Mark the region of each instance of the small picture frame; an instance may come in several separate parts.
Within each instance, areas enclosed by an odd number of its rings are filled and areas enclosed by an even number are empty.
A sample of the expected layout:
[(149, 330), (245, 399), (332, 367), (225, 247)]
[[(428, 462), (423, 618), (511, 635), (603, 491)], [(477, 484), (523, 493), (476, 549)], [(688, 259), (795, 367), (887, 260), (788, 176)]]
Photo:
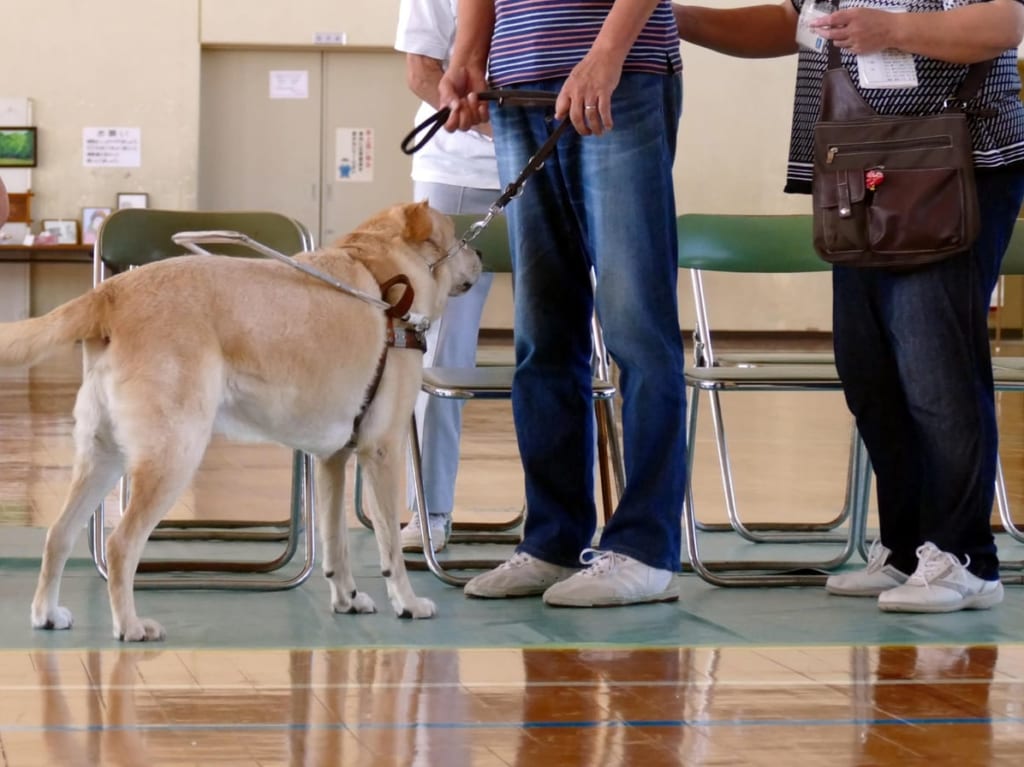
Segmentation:
[(97, 236), (103, 223), (113, 210), (109, 207), (87, 207), (82, 209), (81, 227), (83, 244), (95, 244)]
[(140, 192), (129, 192), (127, 193), (117, 193), (117, 209), (134, 208), (148, 208), (148, 193)]
[(78, 222), (72, 219), (46, 219), (41, 222), (41, 233), (36, 239), (37, 243), (48, 242), (55, 244), (78, 244)]
[(37, 166), (37, 133), (35, 127), (0, 127), (0, 167), (19, 168), (31, 168)]

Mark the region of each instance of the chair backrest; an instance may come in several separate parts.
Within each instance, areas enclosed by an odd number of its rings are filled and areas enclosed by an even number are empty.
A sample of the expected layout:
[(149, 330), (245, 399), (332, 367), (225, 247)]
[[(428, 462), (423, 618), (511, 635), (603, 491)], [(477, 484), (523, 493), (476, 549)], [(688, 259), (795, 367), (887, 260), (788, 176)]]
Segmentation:
[[(511, 254), (508, 236), (507, 221), (503, 215), (496, 215), (471, 244), (475, 248), (480, 251), (483, 261), (483, 267), (485, 271), (498, 273), (508, 273), (512, 272)], [(457, 214), (450, 217), (454, 220), (456, 237), (461, 237), (475, 223), (484, 217), (480, 214)]]
[(812, 217), (807, 215), (683, 214), (677, 218), (677, 231), (679, 244), (679, 267), (715, 271), (758, 273), (793, 273), (827, 271), (832, 267), (819, 258), (813, 248), (812, 229)]
[(690, 270), (696, 317), (694, 331), (694, 359), (697, 366), (715, 365), (716, 361), (702, 275), (702, 271), (773, 274), (827, 272), (832, 266), (819, 258), (813, 247), (811, 215), (682, 214), (676, 219), (679, 251), (678, 266)]
[[(228, 212), (145, 209), (119, 209), (108, 217), (98, 235), (94, 250), (94, 281), (99, 282), (106, 270), (115, 273), (137, 266), (189, 253), (185, 248), (174, 243), (171, 236), (182, 231), (229, 230), (240, 232), (269, 247), (288, 255), (313, 249), (313, 238), (307, 228), (299, 222), (283, 214), (263, 211), (232, 211)], [(257, 253), (243, 246), (231, 245), (217, 245), (217, 254), (258, 257)]]

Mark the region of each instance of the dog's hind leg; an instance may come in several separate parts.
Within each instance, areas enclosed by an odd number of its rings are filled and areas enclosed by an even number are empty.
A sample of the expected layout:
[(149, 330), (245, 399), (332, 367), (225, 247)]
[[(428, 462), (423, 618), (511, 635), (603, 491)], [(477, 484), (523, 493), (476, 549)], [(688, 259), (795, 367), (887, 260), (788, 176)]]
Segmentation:
[(59, 605), (60, 582), (65, 566), (78, 536), (90, 514), (94, 513), (107, 493), (115, 484), (121, 473), (120, 457), (115, 451), (76, 457), (69, 494), (59, 518), (48, 530), (39, 578), (31, 610), (32, 627), (48, 629), (66, 629), (72, 626), (72, 613), (66, 608)]
[(345, 469), (352, 452), (351, 448), (345, 448), (329, 458), (316, 460), (318, 505), (323, 555), (323, 569), (330, 588), (332, 610), (336, 613), (375, 613), (377, 608), (369, 594), (358, 591), (352, 573), (348, 542), (347, 522), (344, 513)]
[(361, 464), (372, 486), (377, 503), (373, 507), (373, 520), (376, 540), (379, 548), (382, 573), (386, 580), (388, 595), (396, 614), (403, 618), (429, 618), (436, 614), (436, 605), (430, 599), (417, 597), (413, 591), (405, 565), (399, 538), (399, 510), (404, 498), (405, 454), (405, 439), (373, 446), (360, 453)]
[(71, 481), (66, 501), (59, 517), (48, 530), (37, 587), (31, 607), (31, 625), (43, 629), (69, 629), (72, 624), (72, 614), (68, 609), (59, 605), (60, 582), (65, 566), (78, 536), (90, 514), (94, 513), (122, 473), (122, 456), (107, 433), (106, 416), (98, 401), (92, 381), (86, 379), (76, 401), (74, 434), (76, 449)]
[[(150, 423), (144, 431), (151, 434), (158, 429), (164, 430), (158, 441), (154, 440), (148, 450), (125, 450), (129, 457), (128, 474), (131, 492), (122, 520), (109, 537), (107, 545), (108, 565), (108, 585), (115, 637), (124, 641), (150, 641), (164, 639), (164, 628), (157, 621), (137, 616), (134, 598), (134, 578), (145, 545), (151, 533), (192, 478), (202, 459), (212, 431), (212, 422), (193, 422), (175, 427), (168, 423)], [(192, 410), (190, 402), (187, 411), (194, 413), (204, 412), (200, 409)]]

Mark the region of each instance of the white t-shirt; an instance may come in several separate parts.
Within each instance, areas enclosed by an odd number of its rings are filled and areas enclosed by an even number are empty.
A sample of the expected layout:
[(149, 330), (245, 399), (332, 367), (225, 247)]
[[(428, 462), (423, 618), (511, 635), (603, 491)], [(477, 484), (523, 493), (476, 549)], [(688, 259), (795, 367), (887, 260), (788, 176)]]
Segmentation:
[[(467, 132), (459, 131), (450, 133), (442, 128), (418, 151), (413, 155), (412, 178), (417, 181), (487, 189), (500, 189), (493, 144), (489, 138), (474, 131)], [(427, 56), (443, 62), (442, 66), (447, 66), (451, 47), (455, 38), (457, 0), (401, 0), (395, 46), (397, 51)], [(424, 101), (415, 115), (415, 124), (421, 123), (437, 110)]]

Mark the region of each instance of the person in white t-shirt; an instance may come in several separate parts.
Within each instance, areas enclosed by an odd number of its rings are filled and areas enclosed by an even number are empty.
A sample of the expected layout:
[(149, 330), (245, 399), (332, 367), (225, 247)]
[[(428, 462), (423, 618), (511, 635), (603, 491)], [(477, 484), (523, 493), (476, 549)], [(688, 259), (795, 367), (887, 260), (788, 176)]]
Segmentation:
[[(499, 196), (500, 187), (492, 138), (486, 125), (475, 131), (449, 133), (441, 130), (414, 155), (412, 163), (413, 194), (416, 200), (427, 199), (436, 210), (449, 214), (486, 212)], [(455, 35), (458, 0), (401, 0), (395, 48), (407, 55), (407, 86), (423, 101), (413, 122), (417, 125), (440, 108), (437, 86), (444, 72)], [(421, 440), (426, 507), (429, 513), (431, 538), (434, 550), (444, 549), (450, 535), (462, 418), (462, 402), (419, 395), (415, 411)], [(427, 334), (428, 350), (424, 359), (425, 366), (472, 367), (475, 363), (479, 324), (493, 275), (484, 273), (468, 293), (450, 300), (444, 313)], [(410, 522), (400, 533), (403, 550), (422, 550), (422, 537), (418, 516), (414, 513)], [(410, 508), (415, 512), (416, 505), (410, 481)]]

